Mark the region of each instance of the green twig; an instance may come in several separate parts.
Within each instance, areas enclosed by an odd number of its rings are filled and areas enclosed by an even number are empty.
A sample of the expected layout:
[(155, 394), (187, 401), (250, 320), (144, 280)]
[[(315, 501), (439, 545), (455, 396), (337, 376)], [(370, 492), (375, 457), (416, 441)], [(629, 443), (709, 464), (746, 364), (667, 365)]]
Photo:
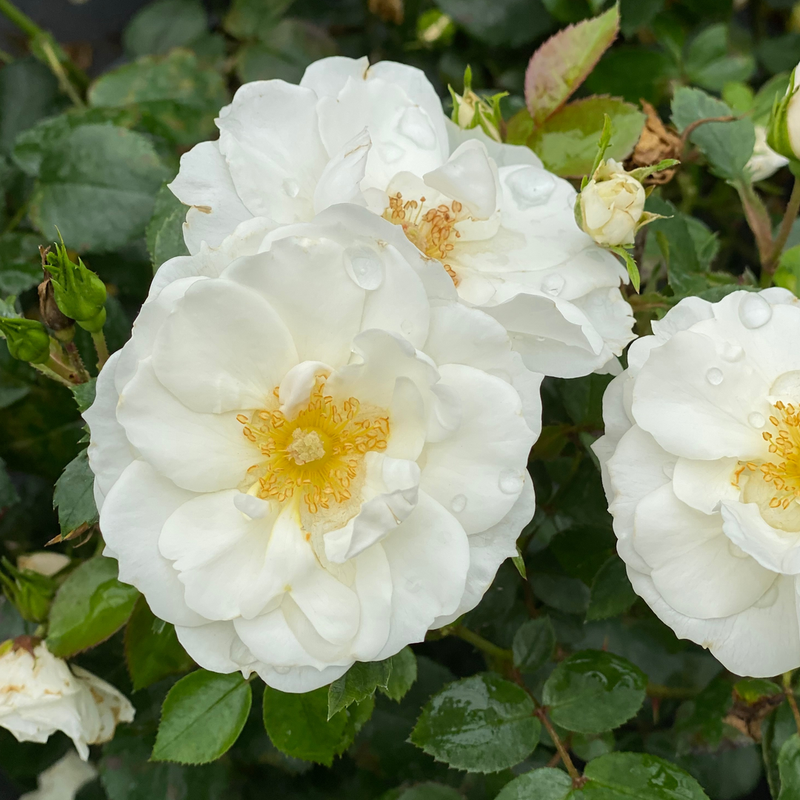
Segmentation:
[(573, 788), (578, 789), (583, 787), (587, 779), (583, 777), (575, 766), (571, 758), (567, 749), (561, 740), (550, 721), (545, 708), (540, 706), (535, 713), (544, 726), (553, 742), (560, 757), (569, 775), (572, 780)]
[(764, 274), (766, 271), (769, 281), (766, 286), (771, 284), (771, 279), (792, 229), (794, 223), (800, 211), (800, 179), (795, 178), (791, 195), (784, 215), (767, 258), (762, 263), (762, 285), (764, 285)]
[(499, 647), (478, 634), (460, 625), (452, 625), (447, 630), (448, 634), (455, 636), (469, 643), (487, 655), (498, 660), (512, 662), (513, 660), (513, 655), (511, 651)]
[(33, 367), (42, 374), (51, 379), (68, 387), (72, 387), (74, 384), (69, 378), (69, 374), (61, 364), (56, 361), (51, 357), (49, 361), (43, 364), (32, 364)]
[(785, 691), (786, 697), (792, 711), (798, 733), (800, 733), (800, 712), (792, 685), (792, 670), (783, 674), (782, 680)]
[(698, 692), (692, 689), (671, 687), (653, 683), (648, 683), (646, 691), (648, 696), (652, 698), (665, 699), (670, 699), (683, 700), (692, 699), (697, 696)]
[(97, 365), (98, 371), (102, 369), (109, 357), (109, 353), (105, 337), (102, 330), (100, 330), (91, 334), (92, 338), (98, 358)]

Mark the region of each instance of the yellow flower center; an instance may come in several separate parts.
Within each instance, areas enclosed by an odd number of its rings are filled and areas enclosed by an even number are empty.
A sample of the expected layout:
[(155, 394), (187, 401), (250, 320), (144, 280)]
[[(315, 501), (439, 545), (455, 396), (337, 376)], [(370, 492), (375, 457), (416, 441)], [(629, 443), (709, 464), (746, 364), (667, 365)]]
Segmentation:
[(324, 392), (326, 378), (318, 377), (307, 404), (289, 420), (280, 410), (257, 410), (250, 418), (240, 413), (237, 418), (243, 426), (243, 435), (258, 448), (263, 458), (248, 469), (248, 477), (255, 481), (249, 490), (259, 498), (281, 502), (297, 496), (302, 498), (311, 514), (316, 514), (320, 508), (329, 509), (331, 502), (342, 503), (351, 499), (351, 485), (357, 477), (366, 452), (386, 450), (390, 430), (388, 413), (379, 408), (364, 408), (355, 397), (351, 397), (338, 404)]
[(742, 487), (742, 498), (744, 502), (755, 502), (760, 505), (767, 521), (774, 526), (787, 530), (798, 530), (797, 520), (787, 520), (784, 513), (800, 512), (800, 504), (792, 502), (800, 499), (800, 410), (793, 405), (777, 401), (774, 406), (777, 415), (769, 416), (769, 422), (774, 431), (764, 431), (761, 436), (768, 444), (769, 453), (775, 457), (771, 460), (739, 461), (732, 480), (733, 485), (739, 487), (741, 477), (747, 478)]
[(407, 238), (423, 253), (429, 257), (440, 261), (457, 287), (460, 280), (452, 266), (446, 261), (456, 245), (450, 240), (460, 238), (460, 232), (454, 229), (464, 206), (454, 199), (450, 205), (443, 204), (425, 209), (426, 197), (404, 201), (401, 192), (389, 197), (389, 207), (383, 212), (383, 217), (393, 223), (402, 227)]

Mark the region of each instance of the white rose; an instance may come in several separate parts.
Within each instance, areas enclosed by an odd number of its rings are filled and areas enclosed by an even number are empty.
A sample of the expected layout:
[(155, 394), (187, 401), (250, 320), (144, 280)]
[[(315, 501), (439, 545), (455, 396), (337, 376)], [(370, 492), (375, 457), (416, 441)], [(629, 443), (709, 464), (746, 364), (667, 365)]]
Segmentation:
[(635, 235), (644, 211), (646, 196), (641, 182), (625, 171), (623, 167), (613, 159), (608, 159), (597, 171), (580, 193), (580, 205), (583, 228), (598, 244), (606, 246), (629, 246), (633, 244)]
[(285, 691), (306, 692), (340, 677), (356, 661), (382, 660), (476, 606), (534, 510), (533, 491), (525, 463), (540, 426), (539, 376), (526, 371), (502, 327), (492, 317), (458, 303), (454, 287), (443, 271), (426, 263), (398, 228), (359, 207), (342, 205), (322, 213), (315, 222), (281, 228), (266, 237), (254, 221), (246, 238), (232, 236), (218, 248), (168, 262), (160, 270), (128, 344), (108, 362), (98, 379), (96, 403), (84, 414), (92, 430), (89, 450), (107, 555), (118, 559), (120, 579), (141, 589), (155, 615), (174, 623), (181, 643), (201, 666), (218, 672), (257, 672), (268, 684)]
[(22, 795), (21, 800), (73, 800), (81, 788), (93, 780), (97, 774), (97, 770), (89, 763), (82, 761), (75, 751), (70, 751), (38, 776), (38, 790)]
[(685, 298), (660, 321), (653, 323), (654, 335), (637, 340), (628, 351), (629, 368), (611, 383), (604, 398), (605, 435), (596, 444), (620, 552), (635, 590), (676, 634), (706, 647), (734, 674), (771, 677), (800, 665), (800, 628), (795, 598), (800, 569), (800, 356), (796, 344), (800, 331), (800, 304), (790, 293), (778, 288), (755, 293), (738, 291), (713, 304), (698, 298)]
[(64, 554), (51, 551), (43, 551), (19, 556), (17, 563), (18, 569), (32, 571), (48, 577), (52, 577), (66, 567), (70, 562), (70, 558)]
[(58, 729), (72, 739), (82, 759), (88, 759), (88, 745), (110, 741), (118, 722), (132, 722), (135, 712), (128, 700), (115, 688), (78, 666), (68, 666), (66, 662), (52, 655), (43, 642), (36, 645), (32, 652), (9, 641), (2, 648), (0, 659), (0, 726), (10, 731), (18, 741), (44, 742)]
[(775, 152), (767, 143), (767, 128), (762, 125), (755, 125), (755, 132), (756, 138), (753, 153), (746, 166), (753, 182), (761, 181), (768, 178), (781, 168), (790, 162), (787, 158)]
[(798, 70), (799, 65), (792, 72), (787, 90), (783, 98), (776, 102), (771, 112), (767, 135), (769, 147), (778, 154), (792, 161), (800, 160), (800, 95), (798, 83)]
[(530, 370), (563, 377), (582, 376), (609, 363), (632, 340), (633, 313), (619, 292), (620, 281), (629, 280), (618, 258), (596, 246), (577, 226), (573, 217), (574, 191), (569, 183), (547, 172), (531, 149), (493, 142), (479, 127), (465, 132), (445, 117), (439, 98), (422, 71), (402, 64), (335, 57), (312, 63), (298, 87), (279, 81), (252, 82), (240, 88), (231, 104), (219, 113), (220, 140), (201, 144), (182, 157), (180, 173), (170, 188), (189, 208), (184, 233), (189, 252), (198, 254), (202, 242), (215, 248), (242, 223), (257, 217), (270, 226), (306, 221), (330, 205), (346, 202), (364, 205), (401, 227), (421, 252), (448, 272), (465, 303), (486, 309), (507, 328)]

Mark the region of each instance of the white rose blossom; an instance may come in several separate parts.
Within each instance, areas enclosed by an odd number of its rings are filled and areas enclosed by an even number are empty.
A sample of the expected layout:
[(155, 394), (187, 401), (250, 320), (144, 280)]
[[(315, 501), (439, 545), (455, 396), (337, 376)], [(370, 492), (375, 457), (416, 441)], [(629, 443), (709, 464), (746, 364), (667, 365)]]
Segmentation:
[(131, 704), (117, 689), (80, 667), (68, 664), (51, 654), (43, 642), (38, 643), (31, 651), (10, 641), (2, 646), (0, 658), (0, 726), (10, 731), (17, 740), (43, 743), (54, 733), (60, 730), (72, 739), (81, 758), (85, 761), (89, 754), (88, 745), (101, 743), (112, 740), (117, 723), (133, 721), (135, 711)]
[(738, 291), (713, 304), (698, 298), (685, 298), (660, 321), (653, 323), (654, 335), (637, 340), (628, 351), (628, 369), (611, 382), (604, 399), (605, 435), (596, 444), (619, 547), (635, 590), (676, 634), (708, 648), (729, 670), (740, 675), (762, 677), (782, 673), (800, 665), (800, 626), (798, 622), (797, 594), (800, 559), (800, 358), (796, 344), (800, 331), (800, 304), (787, 290), (770, 289), (757, 293)]
[(82, 788), (97, 776), (97, 770), (89, 763), (82, 760), (75, 751), (71, 750), (55, 763), (38, 775), (38, 789), (22, 795), (19, 800), (73, 800)]
[(483, 308), (505, 326), (530, 369), (555, 376), (573, 377), (616, 367), (614, 359), (632, 339), (633, 314), (618, 289), (628, 274), (616, 257), (596, 245), (575, 223), (573, 212), (575, 193), (570, 184), (547, 171), (529, 148), (496, 143), (478, 129), (463, 131), (445, 117), (439, 98), (422, 71), (402, 64), (335, 57), (312, 63), (298, 87), (276, 80), (244, 84), (218, 118), (219, 140), (200, 144), (182, 157), (180, 172), (170, 188), (189, 208), (184, 231), (189, 253), (198, 253), (202, 242), (215, 248), (241, 224), (258, 217), (271, 227), (307, 220), (334, 203), (361, 204), (401, 227), (422, 253), (448, 271), (464, 303)]
[(583, 229), (600, 245), (613, 247), (633, 245), (636, 232), (643, 218), (646, 195), (642, 183), (629, 173), (613, 158), (601, 164), (580, 194), (580, 207)]
[(168, 262), (159, 271), (127, 345), (110, 359), (98, 378), (96, 403), (84, 414), (92, 430), (89, 452), (107, 555), (119, 560), (119, 579), (139, 587), (156, 615), (175, 624), (180, 642), (202, 667), (219, 672), (257, 672), (269, 686), (300, 693), (330, 683), (358, 661), (382, 660), (476, 606), (534, 510), (533, 488), (525, 464), (540, 427), (539, 375), (527, 371), (498, 321), (458, 302), (453, 284), (442, 270), (429, 265), (396, 227), (355, 205), (329, 208), (313, 222), (283, 227), (267, 235), (259, 220), (214, 248)]

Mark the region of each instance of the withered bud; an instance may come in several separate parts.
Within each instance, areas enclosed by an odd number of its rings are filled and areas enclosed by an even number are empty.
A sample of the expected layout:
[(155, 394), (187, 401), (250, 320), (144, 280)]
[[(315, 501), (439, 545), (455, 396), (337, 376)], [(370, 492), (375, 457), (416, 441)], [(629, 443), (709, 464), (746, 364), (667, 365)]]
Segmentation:
[(70, 331), (74, 332), (75, 321), (61, 312), (56, 302), (50, 274), (45, 269), (45, 278), (38, 286), (39, 305), (41, 318), (45, 325), (51, 329), (57, 334), (66, 333)]
[[(649, 166), (666, 159), (680, 158), (682, 147), (681, 137), (676, 131), (665, 126), (654, 107), (646, 101), (641, 100), (642, 107), (647, 116), (646, 122), (640, 138), (625, 165), (628, 170)], [(666, 184), (674, 177), (676, 169), (672, 168), (656, 172), (643, 179), (643, 184)]]
[(369, 0), (369, 11), (387, 22), (391, 22), (398, 25), (402, 23), (404, 19), (404, 0)]

